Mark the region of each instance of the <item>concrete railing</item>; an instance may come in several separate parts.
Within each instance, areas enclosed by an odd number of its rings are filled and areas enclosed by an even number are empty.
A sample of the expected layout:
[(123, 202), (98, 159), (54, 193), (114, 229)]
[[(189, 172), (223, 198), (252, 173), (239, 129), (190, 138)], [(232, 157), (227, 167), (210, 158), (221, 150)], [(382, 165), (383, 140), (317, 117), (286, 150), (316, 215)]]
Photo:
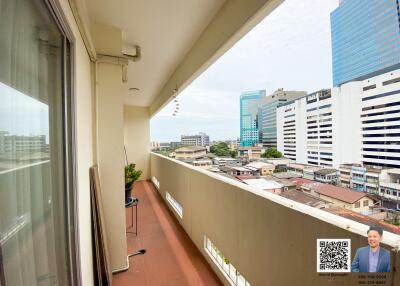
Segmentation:
[[(251, 285), (358, 285), (359, 277), (355, 272), (333, 277), (317, 273), (317, 239), (324, 238), (351, 239), (351, 260), (357, 248), (368, 245), (366, 235), (368, 226), (285, 198), (277, 195), (255, 189), (232, 179), (153, 153), (151, 153), (151, 175), (160, 194), (166, 200), (166, 192), (179, 203), (183, 211), (182, 218), (176, 214), (170, 204), (166, 202), (194, 243), (198, 247), (225, 285), (231, 285), (204, 249), (204, 237), (209, 238), (222, 254), (229, 260)], [(392, 266), (400, 263), (398, 251), (400, 244), (400, 236), (389, 232), (384, 232), (383, 239), (384, 247), (391, 250)], [(400, 285), (400, 276), (396, 271), (386, 275), (387, 285)]]

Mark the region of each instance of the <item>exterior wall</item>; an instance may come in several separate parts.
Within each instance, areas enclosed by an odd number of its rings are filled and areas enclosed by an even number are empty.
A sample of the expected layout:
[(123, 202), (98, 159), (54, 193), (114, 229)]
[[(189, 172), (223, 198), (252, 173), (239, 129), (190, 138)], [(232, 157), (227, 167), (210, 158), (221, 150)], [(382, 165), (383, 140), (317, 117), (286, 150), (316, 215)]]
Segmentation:
[[(306, 95), (306, 92), (300, 91), (287, 91), (282, 89), (278, 89), (272, 94), (262, 99), (258, 114), (259, 120), (260, 141), (264, 147), (273, 147), (277, 148), (277, 107), (285, 103)], [(292, 120), (284, 120), (289, 121), (289, 125), (293, 125), (293, 118), (289, 118)]]
[[(208, 237), (245, 278), (252, 285), (297, 285), (301, 284), (311, 286), (328, 284), (327, 278), (316, 273), (316, 238), (351, 238), (352, 255), (358, 247), (367, 245), (366, 233), (368, 226), (293, 201), (264, 191), (255, 189), (236, 181), (153, 153), (151, 157), (151, 174), (159, 183), (158, 192), (166, 202), (166, 191), (183, 206), (183, 218), (179, 217), (167, 201), (166, 203), (187, 233), (225, 285), (231, 285), (204, 250), (204, 236)], [(349, 277), (335, 276), (337, 285), (349, 285)], [(387, 244), (391, 234), (385, 232), (383, 244)], [(393, 272), (395, 284), (400, 282), (397, 272)], [(400, 255), (395, 252), (390, 254), (398, 260)], [(399, 236), (394, 234), (393, 245)]]
[(240, 145), (244, 147), (250, 147), (259, 142), (259, 132), (257, 118), (258, 108), (260, 101), (265, 95), (265, 90), (258, 90), (260, 91), (246, 92), (241, 94), (240, 99)]
[(379, 194), (383, 199), (383, 205), (391, 209), (396, 209), (396, 210), (400, 209), (400, 169), (395, 169), (391, 170), (389, 169), (387, 170), (383, 170), (380, 178), (379, 187)]
[(261, 174), (264, 175), (268, 175), (273, 174), (273, 172), (275, 169), (275, 167), (262, 167), (261, 170)]
[(75, 59), (74, 64), (74, 70), (76, 126), (76, 152), (77, 184), (78, 218), (79, 238), (77, 243), (79, 246), (81, 274), (81, 285), (94, 285), (93, 261), (90, 257), (93, 257), (92, 248), (91, 212), (90, 192), (89, 169), (94, 163), (95, 144), (93, 139), (94, 129), (94, 105), (92, 96), (94, 92), (92, 84), (91, 62), (88, 55), (68, 2), (67, 0), (60, 0), (60, 5), (74, 36), (73, 51)]
[(333, 167), (338, 169), (341, 164), (350, 163), (361, 163), (361, 134), (360, 111), (361, 99), (359, 93), (360, 90), (358, 84), (353, 82), (341, 86), (341, 87), (332, 89), (333, 113)]
[(373, 1), (354, 0), (350, 1), (342, 1), (337, 9), (331, 13), (332, 47), (333, 79), (333, 85), (337, 86), (343, 83), (366, 75), (400, 63), (400, 41), (399, 28), (400, 24), (399, 15), (398, 0), (387, 0)]
[(136, 169), (142, 170), (143, 172), (140, 180), (146, 180), (150, 178), (150, 152), (149, 148), (150, 144), (150, 120), (149, 109), (145, 107), (124, 106), (124, 143), (129, 163), (136, 163)]
[(379, 181), (380, 173), (372, 172), (368, 172), (368, 170), (367, 169), (366, 178), (366, 192), (368, 193), (375, 194), (379, 194)]
[(302, 173), (303, 178), (310, 180), (314, 180), (315, 179), (315, 175), (313, 170), (307, 169), (303, 169), (303, 175)]
[(331, 92), (330, 90), (323, 90), (318, 92), (310, 94), (305, 98), (307, 107), (306, 112), (307, 123), (306, 121), (307, 129), (307, 164), (333, 167), (333, 142), (332, 138), (333, 136), (332, 132), (333, 110)]
[[(277, 131), (276, 110), (280, 103), (277, 97), (273, 102), (263, 103), (260, 109), (259, 115), (259, 122), (262, 124), (259, 124), (260, 137), (260, 141), (264, 147), (277, 147)], [(271, 95), (267, 96), (270, 97)]]
[(400, 77), (400, 69), (392, 72), (388, 73), (360, 82), (362, 99), (361, 110), (362, 150), (362, 162), (369, 165), (386, 167), (391, 168), (396, 168), (400, 167)]
[(350, 187), (351, 175), (351, 166), (341, 166), (339, 167), (340, 175), (340, 186), (349, 188)]
[(336, 173), (330, 173), (332, 174), (323, 175), (315, 174), (314, 177), (315, 181), (321, 182), (324, 183), (337, 183), (338, 181), (338, 174)]
[(366, 183), (366, 168), (361, 166), (354, 166), (352, 167), (351, 176), (351, 188), (358, 191), (365, 192), (366, 190), (365, 181)]
[(122, 71), (121, 66), (117, 65), (102, 63), (97, 64), (97, 65), (97, 92), (96, 96), (97, 110), (97, 156), (99, 168), (99, 175), (101, 187), (108, 245), (111, 261), (111, 266), (112, 270), (117, 270), (127, 268), (127, 249), (125, 223), (124, 188), (124, 131), (123, 112), (122, 89)]
[(259, 159), (261, 158), (261, 154), (266, 150), (261, 148), (255, 147), (250, 148), (252, 147), (246, 148), (242, 147), (238, 149), (239, 156), (242, 157), (246, 157), (249, 159)]
[(178, 158), (196, 158), (207, 154), (206, 150), (200, 150), (194, 151), (196, 150), (191, 151), (187, 150), (189, 151), (175, 151), (175, 157)]
[[(359, 83), (348, 83), (332, 90), (324, 90), (313, 93), (279, 107), (277, 112), (278, 126), (279, 133), (283, 131), (284, 136), (278, 136), (278, 150), (285, 154), (293, 154), (293, 144), (295, 144), (296, 156), (290, 155), (286, 157), (290, 158), (296, 158), (296, 163), (316, 165), (331, 167), (338, 169), (340, 164), (349, 163), (361, 163), (361, 132), (360, 113), (361, 97), (359, 93)], [(286, 110), (288, 115), (294, 114), (295, 141), (291, 142), (293, 134), (293, 127), (289, 126), (284, 114)]]
[(197, 135), (182, 135), (181, 138), (181, 142), (184, 147), (184, 145), (195, 146), (209, 146), (210, 144), (209, 136), (204, 133), (201, 133)]
[(301, 101), (296, 101), (277, 109), (277, 149), (282, 153), (284, 157), (294, 160), (296, 162), (298, 152), (296, 150), (296, 146), (303, 145), (297, 138), (297, 131), (302, 127), (297, 119), (296, 104)]

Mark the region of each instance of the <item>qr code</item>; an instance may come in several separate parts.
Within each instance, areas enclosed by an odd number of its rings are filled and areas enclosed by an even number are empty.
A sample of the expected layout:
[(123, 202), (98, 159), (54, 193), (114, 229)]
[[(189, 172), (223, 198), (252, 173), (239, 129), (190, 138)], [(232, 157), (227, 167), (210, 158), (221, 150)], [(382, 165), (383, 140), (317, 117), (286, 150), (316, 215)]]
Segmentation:
[(351, 270), (350, 255), (351, 257), (350, 251), (351, 247), (350, 243), (350, 239), (317, 239), (317, 272), (350, 272)]

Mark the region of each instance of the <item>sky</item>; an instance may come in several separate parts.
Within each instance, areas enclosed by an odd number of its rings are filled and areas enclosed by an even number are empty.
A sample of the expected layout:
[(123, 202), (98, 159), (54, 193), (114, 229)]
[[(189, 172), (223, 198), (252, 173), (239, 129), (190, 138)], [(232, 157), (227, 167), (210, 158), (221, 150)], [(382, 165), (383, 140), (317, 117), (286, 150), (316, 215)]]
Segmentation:
[(23, 135), (27, 136), (46, 135), (46, 139), (48, 140), (49, 130), (49, 115), (48, 106), (32, 97), (24, 94), (11, 87), (0, 82), (0, 131), (5, 131), (10, 133), (10, 135)]
[(255, 90), (266, 89), (267, 96), (279, 88), (287, 90), (301, 90), (310, 93), (320, 89), (332, 87), (332, 80), (330, 14), (338, 5), (338, 0), (285, 0), (275, 11), (268, 16), (220, 58), (190, 85), (178, 95), (180, 109), (177, 116), (172, 116), (175, 106), (173, 101), (165, 107), (151, 119), (151, 141), (163, 142), (180, 141), (180, 136), (184, 134), (196, 134), (203, 131), (209, 135), (211, 141), (235, 139), (239, 137), (240, 131), (240, 121), (239, 100), (241, 92)]

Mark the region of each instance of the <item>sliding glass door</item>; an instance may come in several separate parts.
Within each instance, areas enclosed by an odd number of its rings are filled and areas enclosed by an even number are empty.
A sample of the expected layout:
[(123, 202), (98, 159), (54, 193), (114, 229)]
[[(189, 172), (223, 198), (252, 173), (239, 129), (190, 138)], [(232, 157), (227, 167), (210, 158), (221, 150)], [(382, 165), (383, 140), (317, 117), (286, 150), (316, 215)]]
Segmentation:
[(71, 108), (70, 103), (70, 58), (69, 43), (57, 24), (45, 2), (38, 0), (0, 0), (0, 285), (14, 286), (19, 285), (73, 285), (71, 275), (74, 271), (71, 266), (72, 256), (69, 221), (70, 213), (69, 203), (71, 196), (71, 169), (70, 158), (72, 141), (68, 144), (71, 123), (68, 112)]

